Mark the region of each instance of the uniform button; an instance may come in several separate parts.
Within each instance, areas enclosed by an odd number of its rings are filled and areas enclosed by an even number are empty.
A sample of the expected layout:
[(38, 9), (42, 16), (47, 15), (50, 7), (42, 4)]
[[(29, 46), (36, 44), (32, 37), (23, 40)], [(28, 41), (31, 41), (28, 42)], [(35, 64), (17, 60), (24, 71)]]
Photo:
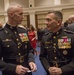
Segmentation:
[(49, 48), (47, 47), (46, 47), (47, 49)]
[(56, 46), (56, 43), (54, 43), (54, 46)]
[(9, 31), (5, 30), (6, 33), (9, 33), (7, 32)]
[(18, 32), (13, 32), (16, 34)]
[(55, 39), (56, 37), (57, 36), (52, 37)]
[(7, 42), (9, 39), (6, 39)]
[(56, 53), (56, 50), (54, 50), (54, 53)]
[(15, 39), (18, 41), (20, 39)]
[(6, 46), (9, 47), (9, 45)]
[(19, 41), (18, 46), (20, 45), (21, 46), (22, 45)]
[(59, 32), (56, 33), (59, 34)]
[(54, 48), (55, 49), (56, 49), (55, 45)]
[(54, 59), (57, 59), (57, 57), (54, 57)]
[(18, 53), (18, 55), (21, 55), (21, 53)]
[(18, 46), (18, 50), (20, 47), (21, 46)]

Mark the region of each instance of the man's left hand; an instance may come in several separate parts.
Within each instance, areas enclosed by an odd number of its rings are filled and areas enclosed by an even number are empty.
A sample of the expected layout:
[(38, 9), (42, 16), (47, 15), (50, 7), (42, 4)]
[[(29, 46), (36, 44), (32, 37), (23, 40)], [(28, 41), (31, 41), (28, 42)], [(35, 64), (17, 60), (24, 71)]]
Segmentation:
[(51, 73), (54, 75), (61, 75), (62, 74), (62, 70), (60, 68), (56, 67), (50, 67)]
[(35, 63), (34, 62), (30, 62), (29, 65), (31, 69), (32, 72), (35, 72), (37, 69), (37, 67)]

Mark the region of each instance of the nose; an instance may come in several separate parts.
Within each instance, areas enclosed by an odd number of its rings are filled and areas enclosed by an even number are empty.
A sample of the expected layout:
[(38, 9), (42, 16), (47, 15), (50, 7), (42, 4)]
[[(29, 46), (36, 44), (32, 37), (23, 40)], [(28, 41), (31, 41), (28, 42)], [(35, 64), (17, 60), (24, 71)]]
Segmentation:
[(48, 24), (48, 21), (46, 19), (45, 24)]
[(22, 15), (21, 18), (24, 19), (24, 15)]

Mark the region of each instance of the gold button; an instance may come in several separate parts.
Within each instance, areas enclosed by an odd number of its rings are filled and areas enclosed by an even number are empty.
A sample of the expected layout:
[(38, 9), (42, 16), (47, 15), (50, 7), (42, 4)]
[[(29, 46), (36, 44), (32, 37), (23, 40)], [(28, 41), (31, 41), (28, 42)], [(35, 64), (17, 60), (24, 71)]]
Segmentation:
[(16, 34), (18, 32), (13, 32)]
[(55, 39), (56, 37), (57, 36), (52, 37)]
[(56, 50), (54, 50), (54, 53), (56, 53)]
[(57, 59), (57, 57), (54, 57), (54, 59)]
[(9, 33), (7, 32), (9, 31), (5, 30), (6, 33)]
[(15, 39), (18, 41), (20, 39)]
[(56, 46), (56, 43), (54, 43), (54, 46)]
[(6, 46), (9, 47), (9, 45)]
[(55, 48), (57, 47), (53, 46), (54, 49), (57, 49)]
[(56, 33), (59, 34), (59, 32)]
[(6, 39), (7, 42), (9, 39)]
[(18, 50), (20, 47), (21, 46), (18, 46)]
[(47, 47), (46, 47), (47, 49), (49, 48)]
[(21, 45), (20, 41), (18, 44), (19, 45)]
[(18, 53), (18, 55), (21, 55), (21, 53)]

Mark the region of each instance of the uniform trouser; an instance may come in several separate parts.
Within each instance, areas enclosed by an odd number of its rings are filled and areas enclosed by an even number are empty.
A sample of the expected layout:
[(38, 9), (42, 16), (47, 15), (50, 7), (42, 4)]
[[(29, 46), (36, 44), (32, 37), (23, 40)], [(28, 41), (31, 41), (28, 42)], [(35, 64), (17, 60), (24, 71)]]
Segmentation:
[[(69, 73), (61, 74), (62, 75), (74, 75), (74, 72)], [(50, 75), (48, 72), (46, 75)]]
[[(2, 75), (18, 75), (18, 74), (6, 72), (2, 72)], [(31, 71), (30, 73), (23, 74), (26, 75), (32, 75)]]

